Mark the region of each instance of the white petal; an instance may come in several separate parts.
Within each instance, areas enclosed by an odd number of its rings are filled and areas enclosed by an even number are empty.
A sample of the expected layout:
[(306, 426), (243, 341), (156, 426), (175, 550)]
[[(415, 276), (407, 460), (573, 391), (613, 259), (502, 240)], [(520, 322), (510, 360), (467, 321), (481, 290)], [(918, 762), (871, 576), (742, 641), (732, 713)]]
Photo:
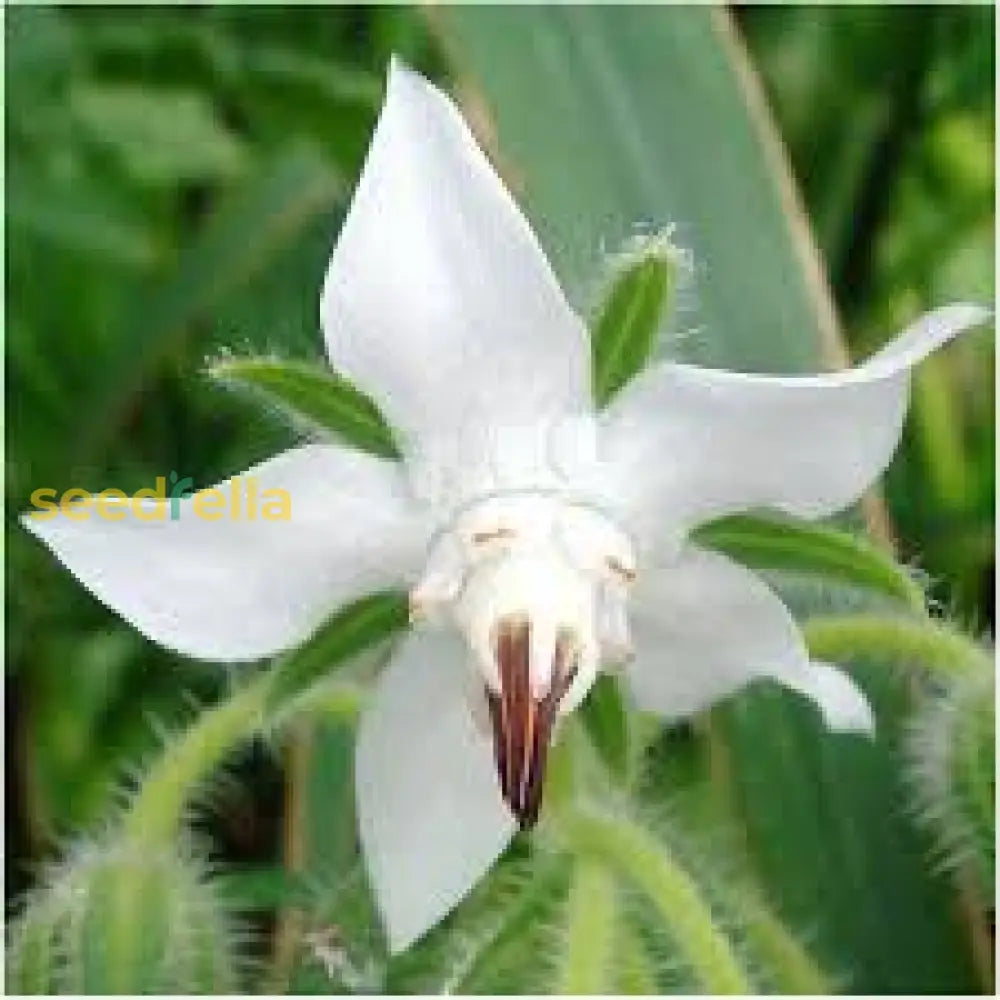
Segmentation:
[(637, 656), (626, 672), (638, 706), (671, 719), (692, 714), (733, 693), (756, 678), (770, 677), (813, 699), (822, 710), (829, 726), (836, 729), (871, 729), (871, 715), (863, 696), (843, 673), (828, 665), (811, 663), (799, 629), (786, 607), (758, 576), (721, 555), (689, 547), (674, 566), (647, 569), (638, 579), (633, 597), (633, 637)]
[(871, 708), (864, 695), (850, 677), (838, 667), (818, 661), (812, 661), (803, 683), (792, 683), (787, 678), (785, 682), (815, 702), (822, 712), (828, 728), (834, 731), (874, 733), (875, 722)]
[(434, 925), (459, 902), (499, 856), (514, 832), (514, 823), (500, 796), (489, 735), (477, 728), (468, 700), (467, 648), (453, 632), (411, 632), (379, 680), (374, 700), (363, 716), (356, 749), (356, 783), (361, 837), (367, 865), (393, 953), (403, 950)]
[(667, 518), (677, 537), (695, 524), (726, 513), (756, 507), (772, 507), (805, 517), (825, 516), (851, 504), (887, 465), (897, 445), (906, 411), (909, 369), (959, 332), (985, 322), (990, 312), (976, 305), (950, 305), (926, 315), (860, 367), (840, 372), (806, 377), (774, 377), (728, 372), (675, 364), (660, 365), (645, 372), (621, 393), (603, 418), (601, 448), (635, 531), (649, 543), (664, 531)]
[[(453, 477), (478, 454), (493, 427), (504, 425), (520, 428), (590, 410), (589, 344), (584, 327), (569, 307), (531, 229), (488, 162), (452, 102), (420, 76), (393, 61), (386, 99), (355, 196), (326, 275), (320, 310), (331, 363), (373, 395), (390, 421), (402, 433), (404, 448), (424, 478)], [(439, 484), (429, 482), (425, 490), (434, 495)]]
[[(251, 660), (297, 645), (340, 605), (373, 590), (400, 583), (417, 569), (427, 535), (404, 495), (400, 467), (335, 445), (311, 445), (285, 452), (216, 487), (227, 497), (225, 516), (216, 521), (199, 517), (193, 499), (176, 501), (177, 519), (172, 518), (170, 500), (160, 512), (162, 519), (140, 520), (128, 501), (113, 505), (123, 520), (108, 520), (92, 506), (86, 520), (73, 520), (61, 513), (45, 521), (27, 513), (21, 520), (95, 596), (149, 638), (186, 655), (215, 660)], [(262, 517), (266, 491), (287, 490), (291, 505), (289, 518), (269, 521)], [(247, 515), (246, 483), (255, 482), (258, 512), (252, 521)], [(239, 517), (228, 514), (233, 484), (243, 498)]]

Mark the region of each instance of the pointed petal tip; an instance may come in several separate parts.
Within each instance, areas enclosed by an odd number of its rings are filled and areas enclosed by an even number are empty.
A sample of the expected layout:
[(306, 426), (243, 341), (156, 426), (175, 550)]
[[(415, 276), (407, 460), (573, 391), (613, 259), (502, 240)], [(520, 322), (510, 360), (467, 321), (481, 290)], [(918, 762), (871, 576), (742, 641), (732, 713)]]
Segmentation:
[(65, 519), (61, 510), (51, 510), (47, 511), (41, 508), (32, 508), (18, 513), (18, 523), (33, 536), (51, 548), (52, 544), (51, 540), (54, 534), (53, 528), (61, 521), (65, 525)]
[(631, 382), (600, 417), (600, 455), (609, 480), (624, 484), (616, 498), (625, 519), (642, 544), (659, 547), (664, 536), (662, 511), (671, 510), (675, 525), (685, 530), (723, 515), (755, 508), (772, 508), (810, 519), (831, 515), (851, 505), (886, 467), (896, 451), (907, 411), (909, 374), (916, 365), (948, 343), (993, 321), (994, 313), (987, 305), (967, 301), (947, 304), (922, 314), (875, 353), (855, 367), (813, 375), (767, 375), (719, 370), (666, 361), (655, 363)]
[[(590, 409), (589, 351), (581, 322), (567, 301), (529, 223), (473, 135), (451, 96), (394, 56), (389, 62), (383, 106), (349, 210), (332, 252), (320, 294), (319, 319), (332, 366), (367, 392), (399, 435), (410, 462), (414, 491), (426, 502), (449, 507), (481, 492), (535, 484), (535, 479), (562, 475), (547, 445), (536, 460), (505, 444), (492, 445), (491, 429), (496, 425), (545, 426)], [(442, 365), (447, 366), (449, 392), (440, 392)]]
[(397, 955), (410, 947), (454, 909), (503, 852), (513, 834), (512, 821), (496, 789), (489, 740), (476, 729), (467, 705), (465, 643), (449, 631), (414, 631), (404, 641), (377, 682), (375, 696), (362, 717), (355, 750), (355, 783), (362, 854), (390, 954)]
[(18, 521), (21, 526), (35, 536), (39, 537), (39, 520), (34, 515), (33, 511), (29, 510), (18, 513)]
[(409, 949), (421, 937), (423, 932), (415, 932), (411, 929), (401, 928), (393, 925), (383, 913), (383, 923), (385, 928), (389, 953), (391, 957), (396, 957)]
[(991, 306), (975, 302), (954, 302), (934, 309), (926, 314), (925, 319), (936, 321), (936, 325), (941, 328), (945, 340), (967, 330), (979, 327), (991, 321), (995, 315)]
[(866, 703), (863, 709), (859, 710), (855, 715), (848, 717), (824, 712), (824, 721), (828, 730), (833, 733), (840, 735), (855, 735), (863, 737), (872, 742), (876, 739), (877, 733), (875, 718), (871, 708)]
[[(134, 501), (119, 503), (120, 517), (103, 516), (98, 507), (91, 516), (70, 519), (59, 511), (23, 512), (19, 520), (92, 595), (148, 639), (183, 656), (218, 662), (252, 662), (301, 644), (339, 606), (407, 579), (423, 549), (398, 469), (364, 454), (331, 444), (301, 446), (279, 454), (214, 487), (228, 496), (242, 497), (242, 509), (217, 520), (200, 514), (195, 498), (185, 497), (167, 518), (166, 505), (152, 500), (154, 516), (138, 518)], [(278, 519), (251, 516), (241, 482), (254, 481), (261, 497), (272, 489), (284, 494), (288, 507)], [(330, 490), (329, 483), (350, 484), (342, 490)]]
[(874, 739), (876, 730), (874, 714), (866, 697), (850, 676), (838, 667), (819, 661), (812, 661), (809, 667), (810, 679), (809, 688), (799, 689), (814, 701), (822, 713), (826, 726), (832, 733), (854, 733)]
[(427, 93), (440, 93), (437, 89), (428, 79), (408, 65), (401, 57), (394, 53), (390, 57), (387, 75), (386, 104), (391, 96), (398, 93), (420, 91)]
[(399, 55), (394, 52), (390, 56), (387, 74), (387, 87), (391, 88), (395, 81), (403, 77), (410, 72), (409, 68)]
[(892, 340), (860, 366), (834, 375), (848, 379), (863, 378), (866, 372), (880, 376), (912, 368), (961, 334), (980, 327), (992, 320), (994, 313), (989, 306), (973, 302), (953, 302), (933, 309), (921, 315)]
[(994, 308), (990, 305), (974, 302), (957, 302), (944, 307), (964, 311), (968, 318), (966, 322), (970, 325), (977, 325), (991, 320), (995, 316)]

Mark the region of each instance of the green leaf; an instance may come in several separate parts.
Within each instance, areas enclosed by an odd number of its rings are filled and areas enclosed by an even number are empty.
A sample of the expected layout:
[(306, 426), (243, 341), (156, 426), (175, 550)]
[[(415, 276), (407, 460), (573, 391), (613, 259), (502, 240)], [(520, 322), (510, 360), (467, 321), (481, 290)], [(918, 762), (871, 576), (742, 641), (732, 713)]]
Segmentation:
[(638, 720), (633, 718), (616, 679), (604, 673), (598, 677), (579, 710), (589, 735), (611, 773), (630, 784), (635, 777), (636, 761), (635, 736), (630, 729)]
[(786, 177), (773, 173), (774, 151), (763, 142), (751, 112), (757, 95), (748, 95), (724, 18), (710, 9), (616, 10), (587, 5), (556, 5), (539, 8), (449, 6), (432, 9), (431, 22), (459, 70), (463, 94), (475, 95), (478, 117), (486, 116), (500, 167), (507, 165), (517, 193), (571, 299), (582, 307), (591, 296), (603, 246), (621, 244), (638, 225), (675, 226), (697, 269), (695, 322), (701, 333), (675, 345), (689, 360), (748, 370), (815, 371), (830, 332), (815, 306), (810, 246), (798, 244), (800, 219), (785, 215), (794, 198)]
[(701, 525), (692, 535), (699, 544), (722, 552), (755, 569), (794, 571), (817, 575), (874, 591), (899, 600), (921, 614), (926, 606), (923, 590), (906, 569), (898, 564), (891, 554), (866, 539), (829, 526), (790, 519), (766, 516), (735, 515)]
[(142, 184), (159, 185), (232, 177), (246, 169), (248, 158), (244, 145), (217, 117), (207, 95), (194, 91), (168, 91), (133, 85), (110, 85), (91, 83), (71, 90), (71, 109), (78, 123), (91, 140), (111, 149), (129, 175)]
[(369, 71), (350, 67), (324, 58), (311, 57), (300, 49), (287, 49), (260, 46), (241, 54), (244, 60), (244, 70), (248, 75), (259, 76), (268, 86), (285, 94), (296, 95), (300, 103), (329, 108), (345, 103), (356, 104), (374, 111), (379, 107), (383, 86), (381, 77)]
[(46, 242), (59, 251), (103, 258), (115, 265), (139, 269), (155, 263), (161, 251), (144, 222), (116, 192), (102, 185), (77, 179), (72, 190), (39, 181), (23, 169), (17, 172), (17, 180), (8, 179), (17, 189), (8, 209), (8, 218), (11, 225)]
[(649, 239), (639, 239), (615, 262), (611, 287), (599, 312), (592, 331), (592, 373), (594, 398), (600, 408), (645, 366), (652, 352), (657, 332), (667, 311), (676, 282), (678, 251), (669, 243), (669, 232)]
[(5, 961), (6, 985), (13, 991), (23, 995), (54, 993), (59, 974), (61, 957), (57, 946), (59, 926), (64, 914), (44, 894), (37, 891), (33, 896), (10, 921)]
[(364, 597), (337, 612), (307, 643), (275, 664), (267, 700), (268, 709), (272, 712), (325, 676), (332, 668), (376, 643), (401, 631), (409, 624), (408, 598), (402, 593), (380, 593)]
[(326, 160), (306, 146), (285, 152), (229, 200), (207, 224), (197, 240), (183, 250), (171, 275), (139, 305), (132, 320), (133, 335), (117, 339), (117, 352), (102, 358), (103, 376), (96, 383), (82, 439), (77, 442), (76, 457), (79, 467), (88, 467), (118, 429), (136, 395), (174, 353), (181, 349), (198, 323), (209, 317), (228, 293), (246, 284), (288, 244), (294, 242), (317, 213), (328, 210), (343, 191), (343, 181)]
[(209, 365), (208, 374), (222, 383), (246, 388), (266, 402), (272, 403), (291, 417), (313, 428), (330, 433), (363, 450), (387, 458), (400, 458), (400, 453), (390, 430), (373, 402), (346, 379), (327, 369), (306, 363), (254, 357), (250, 358), (227, 358)]

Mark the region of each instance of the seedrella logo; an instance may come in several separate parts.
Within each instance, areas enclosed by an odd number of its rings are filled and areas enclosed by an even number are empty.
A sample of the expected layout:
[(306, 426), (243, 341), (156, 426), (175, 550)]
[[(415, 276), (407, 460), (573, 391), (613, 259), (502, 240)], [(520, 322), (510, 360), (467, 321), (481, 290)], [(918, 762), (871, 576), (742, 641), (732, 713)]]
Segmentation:
[(291, 497), (287, 490), (276, 488), (261, 489), (258, 479), (251, 475), (235, 477), (221, 486), (192, 492), (194, 480), (173, 471), (168, 476), (156, 477), (153, 488), (140, 489), (130, 496), (120, 489), (109, 488), (95, 495), (79, 488), (68, 489), (59, 496), (53, 488), (38, 488), (31, 495), (31, 517), (40, 520), (50, 520), (60, 515), (75, 521), (84, 521), (94, 515), (107, 521), (122, 521), (131, 516), (142, 522), (179, 520), (185, 510), (197, 518), (208, 521), (241, 520), (287, 521), (291, 519), (292, 506)]

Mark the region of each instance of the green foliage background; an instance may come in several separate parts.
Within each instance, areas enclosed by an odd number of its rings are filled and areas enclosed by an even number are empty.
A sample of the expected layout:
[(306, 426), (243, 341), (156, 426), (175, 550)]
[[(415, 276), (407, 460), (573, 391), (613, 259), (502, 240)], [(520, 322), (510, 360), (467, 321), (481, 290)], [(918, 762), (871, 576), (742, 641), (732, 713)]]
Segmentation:
[[(225, 746), (184, 830), (134, 869), (124, 846), (101, 846), (109, 819), (207, 706), (225, 713), (236, 678), (156, 649), (97, 604), (15, 522), (37, 486), (137, 489), (172, 471), (206, 485), (295, 440), (286, 422), (204, 376), (205, 363), (227, 350), (317, 359), (317, 288), (379, 108), (384, 70), (392, 52), (457, 91), (521, 196), (575, 302), (590, 313), (603, 287), (602, 238), (612, 247), (635, 227), (675, 222), (696, 263), (657, 349), (736, 366), (795, 371), (823, 364), (821, 325), (781, 222), (781, 203), (755, 200), (770, 182), (755, 120), (739, 99), (743, 85), (707, 11), (673, 10), (318, 8), (12, 8), (5, 11), (7, 119), (7, 891), (13, 902), (37, 887), (45, 863), (61, 859), (50, 880), (95, 879), (106, 901), (95, 929), (80, 915), (79, 989), (472, 990), (703, 989), (647, 887), (607, 882), (600, 828), (580, 833), (594, 855), (577, 862), (551, 845), (516, 843), (501, 868), (425, 944), (387, 967), (357, 856), (350, 771), (353, 716), (380, 649), (353, 663), (342, 688), (311, 694), (304, 682), (356, 650), (333, 631), (297, 663), (293, 693), (312, 700), (311, 714), (278, 716), (231, 754)], [(883, 722), (878, 751), (819, 733), (813, 717), (775, 690), (756, 691), (688, 725), (637, 736), (611, 684), (594, 691), (586, 722), (613, 773), (630, 773), (625, 809), (691, 876), (760, 989), (985, 990), (993, 873), (971, 873), (966, 842), (948, 826), (942, 867), (935, 787), (982, 804), (977, 768), (951, 782), (946, 760), (923, 753), (915, 791), (907, 747), (939, 747), (942, 730), (992, 761), (992, 713), (983, 739), (967, 693), (905, 670), (929, 659), (923, 650), (846, 645), (839, 658), (852, 661)], [(735, 19), (772, 109), (829, 275), (851, 355), (863, 356), (923, 309), (955, 298), (994, 299), (993, 30), (991, 8), (739, 8)], [(968, 632), (993, 630), (994, 397), (992, 337), (970, 336), (920, 368), (904, 444), (885, 482), (901, 556), (927, 574), (931, 596)], [(126, 947), (109, 966), (87, 948), (138, 910), (154, 910), (166, 884), (176, 888), (167, 926), (141, 929), (150, 941), (186, 922), (202, 930), (199, 947), (173, 942), (186, 961), (164, 971)], [(780, 579), (804, 615), (856, 609), (844, 587)], [(340, 963), (330, 975), (315, 943), (334, 926)], [(913, 685), (946, 696), (914, 724)], [(717, 147), (737, 157), (711, 172), (704, 167)], [(576, 946), (605, 940), (608, 953)]]

